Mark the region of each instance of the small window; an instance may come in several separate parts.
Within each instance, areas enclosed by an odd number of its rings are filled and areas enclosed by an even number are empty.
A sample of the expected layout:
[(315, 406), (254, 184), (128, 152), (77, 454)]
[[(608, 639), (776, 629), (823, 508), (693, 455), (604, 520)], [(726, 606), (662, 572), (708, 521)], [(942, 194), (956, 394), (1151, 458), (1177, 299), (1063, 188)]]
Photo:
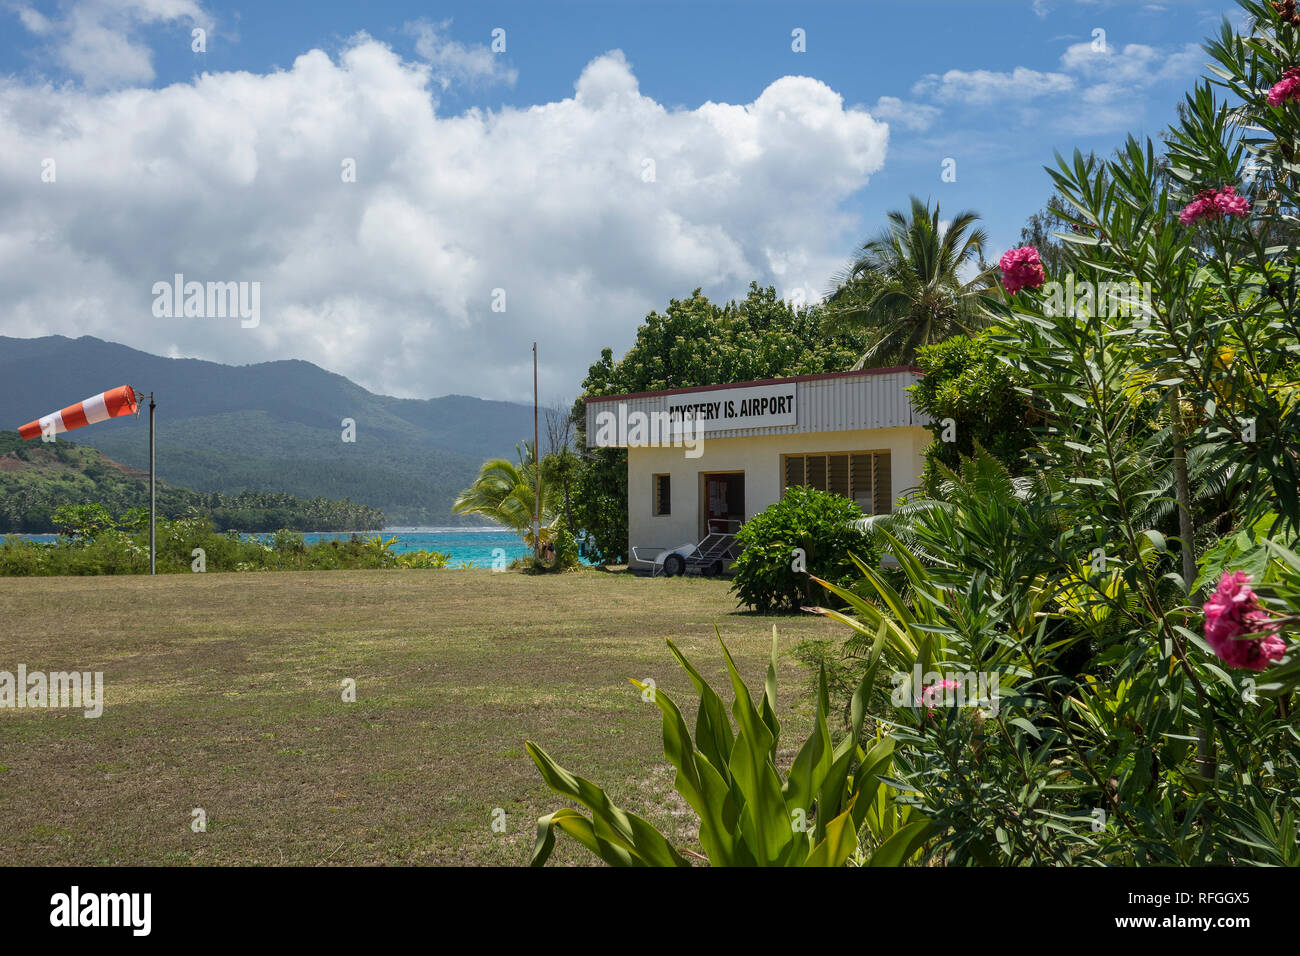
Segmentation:
[(805, 461), (803, 456), (790, 455), (785, 458), (786, 466), (785, 487), (791, 487), (805, 484)]
[(876, 513), (887, 514), (892, 512), (893, 504), (891, 473), (891, 456), (889, 452), (875, 453), (874, 460), (874, 501)]
[(849, 490), (850, 481), (849, 460), (849, 455), (830, 455), (827, 459), (827, 490), (832, 493), (844, 497), (850, 497)]
[(653, 487), (653, 516), (667, 516), (671, 514), (671, 476), (667, 474), (653, 475), (652, 483)]
[(805, 483), (810, 487), (822, 491), (826, 491), (826, 455), (815, 455), (806, 457), (806, 476)]
[(879, 513), (880, 509), (875, 506), (875, 499), (874, 456), (868, 453), (851, 455), (851, 482), (853, 490), (853, 499), (865, 515)]

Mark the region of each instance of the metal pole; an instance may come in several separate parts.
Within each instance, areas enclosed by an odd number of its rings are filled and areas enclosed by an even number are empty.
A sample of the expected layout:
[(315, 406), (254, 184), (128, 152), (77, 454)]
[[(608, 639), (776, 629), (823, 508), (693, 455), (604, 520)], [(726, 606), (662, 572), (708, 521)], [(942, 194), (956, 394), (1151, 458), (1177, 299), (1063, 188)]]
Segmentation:
[(155, 451), (155, 408), (154, 395), (151, 391), (150, 395), (149, 414), (150, 507), (150, 575), (156, 574), (156, 474)]
[(538, 414), (538, 382), (537, 359), (537, 343), (533, 342), (534, 374), (534, 456), (536, 499), (533, 527), (535, 551), (536, 557), (540, 559), (542, 554), (540, 538), (540, 524), (542, 489), (541, 460), (539, 441)]

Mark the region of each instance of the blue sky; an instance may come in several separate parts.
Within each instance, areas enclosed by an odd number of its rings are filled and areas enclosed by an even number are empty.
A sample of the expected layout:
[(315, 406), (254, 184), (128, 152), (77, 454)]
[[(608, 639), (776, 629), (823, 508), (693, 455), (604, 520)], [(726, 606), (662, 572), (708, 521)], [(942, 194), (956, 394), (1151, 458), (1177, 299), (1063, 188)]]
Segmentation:
[[(602, 345), (625, 350), (643, 313), (699, 286), (719, 298), (741, 293), (750, 279), (817, 296), (857, 244), (912, 193), (984, 215), (995, 258), (1047, 197), (1053, 150), (1110, 149), (1128, 132), (1156, 136), (1205, 63), (1198, 45), (1236, 5), (1180, 0), (1152, 3), (1069, 0), (992, 0), (988, 2), (728, 3), (203, 3), (192, 0), (92, 0), (0, 6), (0, 235), (0, 294), (15, 305), (0, 318), (0, 335), (95, 334), (154, 352), (237, 362), (304, 357), (382, 392), (423, 397), (450, 392), (519, 399), (527, 357), (503, 346), (535, 335), (542, 340), (547, 392), (570, 398)], [(150, 313), (150, 286), (178, 270), (201, 280), (262, 282), (265, 319), (252, 329), (214, 319), (166, 320)], [(351, 156), (359, 161), (356, 188), (342, 191), (326, 172)], [(62, 156), (58, 183), (40, 183), (31, 170)], [(191, 51), (193, 29), (206, 29), (206, 51)], [(504, 29), (505, 52), (490, 50), (495, 28)], [(506, 311), (493, 311), (494, 291), (505, 290)], [(793, 51), (793, 30), (804, 30), (805, 51)]]

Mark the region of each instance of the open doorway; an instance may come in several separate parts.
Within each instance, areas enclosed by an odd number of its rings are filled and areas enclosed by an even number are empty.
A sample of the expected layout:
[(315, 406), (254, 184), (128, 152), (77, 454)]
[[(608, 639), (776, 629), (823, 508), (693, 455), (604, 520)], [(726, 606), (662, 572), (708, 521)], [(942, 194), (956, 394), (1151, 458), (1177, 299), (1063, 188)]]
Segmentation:
[(745, 472), (727, 472), (723, 473), (701, 473), (702, 484), (701, 539), (714, 532), (734, 533), (745, 518)]

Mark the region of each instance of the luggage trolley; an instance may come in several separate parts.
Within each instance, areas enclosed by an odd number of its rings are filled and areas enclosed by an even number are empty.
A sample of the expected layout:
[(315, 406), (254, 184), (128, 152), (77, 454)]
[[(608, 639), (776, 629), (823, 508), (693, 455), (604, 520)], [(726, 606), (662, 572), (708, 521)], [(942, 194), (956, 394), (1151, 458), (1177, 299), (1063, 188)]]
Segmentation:
[(652, 565), (651, 576), (656, 577), (661, 574), (666, 577), (693, 573), (708, 577), (720, 576), (724, 571), (726, 561), (734, 559), (737, 555), (736, 538), (741, 522), (735, 519), (708, 519), (706, 537), (696, 544), (686, 544), (670, 549), (655, 547), (635, 547), (631, 549), (634, 560)]

